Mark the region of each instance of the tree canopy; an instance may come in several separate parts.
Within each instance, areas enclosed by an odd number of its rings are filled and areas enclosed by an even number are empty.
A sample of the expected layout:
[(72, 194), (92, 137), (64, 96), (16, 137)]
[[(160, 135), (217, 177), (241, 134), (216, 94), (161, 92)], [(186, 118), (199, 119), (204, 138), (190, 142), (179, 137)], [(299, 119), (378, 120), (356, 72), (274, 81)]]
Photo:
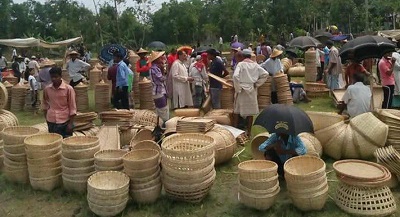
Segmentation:
[[(15, 3), (11, 0), (0, 0), (0, 38), (10, 38), (39, 37), (49, 41), (65, 39), (82, 35), (86, 44), (95, 48), (107, 43), (116, 42), (125, 44), (129, 47), (136, 48), (146, 45), (149, 41), (158, 40), (170, 44), (194, 44), (198, 42), (211, 43), (221, 36), (226, 41), (230, 40), (231, 35), (238, 34), (240, 41), (254, 41), (262, 34), (275, 41), (280, 40), (281, 36), (286, 37), (291, 33), (298, 35), (324, 28), (330, 25), (336, 25), (344, 33), (357, 33), (365, 31), (375, 31), (394, 27), (393, 18), (400, 14), (400, 1), (374, 0), (337, 0), (333, 1), (321, 0), (187, 0), (180, 1), (172, 0), (156, 7), (160, 9), (150, 13), (155, 4), (150, 0), (115, 0), (111, 3), (106, 2), (100, 5), (94, 0), (97, 5), (96, 12), (73, 0), (50, 0), (43, 3), (31, 0), (21, 3)], [(128, 1), (132, 2), (134, 7), (121, 7)]]

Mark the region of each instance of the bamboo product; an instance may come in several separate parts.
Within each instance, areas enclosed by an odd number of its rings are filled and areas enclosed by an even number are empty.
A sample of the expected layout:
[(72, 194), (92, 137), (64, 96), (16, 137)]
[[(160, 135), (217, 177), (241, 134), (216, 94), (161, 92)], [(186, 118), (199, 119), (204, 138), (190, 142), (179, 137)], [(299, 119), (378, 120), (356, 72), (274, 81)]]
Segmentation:
[(329, 127), (344, 120), (343, 116), (339, 115), (335, 113), (329, 112), (322, 112), (306, 111), (307, 114), (310, 118), (313, 124), (314, 130), (315, 131), (321, 130), (325, 128)]
[(96, 84), (100, 82), (102, 80), (101, 77), (101, 72), (102, 74), (101, 70), (100, 70), (96, 68), (95, 68), (89, 71), (89, 83), (90, 89), (94, 89)]
[(291, 67), (287, 70), (287, 74), (288, 74), (293, 77), (304, 77), (306, 73), (306, 69), (304, 65), (298, 63), (298, 64), (295, 65)]
[(316, 80), (317, 72), (316, 55), (316, 51), (311, 49), (309, 49), (309, 50), (305, 52), (305, 81), (308, 82), (315, 82)]
[(370, 112), (356, 116), (350, 120), (350, 124), (354, 130), (358, 132), (360, 134), (367, 140), (373, 144), (378, 147), (382, 147), (385, 145), (388, 134), (388, 126), (377, 118)]
[(2, 109), (6, 108), (8, 101), (9, 98), (8, 93), (6, 86), (2, 83), (0, 83), (0, 109)]
[(12, 91), (11, 93), (13, 85), (14, 84), (9, 83), (11, 82), (5, 81), (3, 83), (6, 88), (8, 95), (7, 93), (8, 97), (7, 102), (4, 108), (4, 109), (9, 110), (10, 110), (11, 105)]
[(102, 126), (97, 134), (97, 138), (98, 136), (100, 143), (99, 141), (100, 150), (119, 149), (121, 148), (120, 140), (120, 136), (118, 128), (118, 126)]
[(122, 212), (125, 208), (129, 199), (129, 177), (121, 172), (113, 171), (105, 171), (101, 172), (98, 172), (89, 177), (87, 184), (87, 198), (89, 207), (96, 215), (103, 216), (113, 216), (117, 215)]
[(257, 91), (258, 91), (258, 95), (257, 97), (258, 101), (258, 105), (260, 109), (266, 108), (267, 106), (271, 104), (271, 82), (272, 78), (270, 76), (265, 83), (259, 87)]
[(270, 134), (268, 132), (264, 132), (257, 135), (252, 139), (251, 144), (251, 150), (253, 159), (258, 160), (263, 160), (265, 159), (264, 152), (263, 152), (259, 150), (259, 146), (264, 142), (270, 137)]
[(19, 84), (18, 83), (18, 78), (12, 75), (13, 74), (8, 74), (10, 75), (5, 76), (2, 78), (3, 82), (8, 82), (13, 85)]
[(153, 111), (151, 110), (134, 110), (133, 123), (138, 125), (154, 127), (157, 126), (158, 115)]
[(288, 58), (284, 58), (282, 59), (281, 60), (281, 65), (282, 63), (284, 73), (288, 73), (287, 72), (292, 65), (292, 60), (291, 60)]
[(234, 107), (234, 89), (229, 87), (223, 86), (223, 87), (221, 91), (221, 108), (224, 109), (233, 109)]
[(397, 174), (395, 175), (400, 176), (400, 167), (398, 166), (400, 162), (400, 155), (398, 151), (392, 146), (387, 146), (389, 147), (382, 147), (376, 150), (374, 154), (377, 159), (377, 162), (382, 165), (383, 165), (388, 168), (391, 172)]
[(153, 86), (151, 80), (144, 78), (143, 80), (139, 82), (139, 88), (140, 94), (139, 98), (140, 100), (140, 109), (154, 110), (155, 108), (152, 92), (153, 90)]
[[(4, 128), (9, 127), (15, 126), (19, 125), (17, 117), (11, 112), (3, 109), (1, 109), (0, 112), (0, 130), (1, 132)], [(2, 138), (1, 134), (0, 133), (0, 138)]]
[(27, 160), (29, 176), (31, 185), (33, 189), (47, 191), (51, 191), (56, 188), (60, 186), (62, 181), (61, 176), (62, 172), (61, 163), (61, 149), (62, 137), (58, 134), (48, 133), (40, 134), (27, 137), (24, 141), (25, 145), (25, 149), (27, 156)]
[(176, 116), (189, 117), (199, 117), (200, 115), (200, 109), (194, 108), (185, 108), (181, 109), (177, 109), (175, 110), (175, 114)]
[(69, 74), (67, 70), (68, 69), (62, 69), (62, 79), (67, 83), (69, 83), (71, 79)]
[(142, 140), (142, 141), (135, 143), (131, 147), (132, 150), (145, 149), (153, 149), (159, 151), (161, 151), (160, 145), (159, 145), (155, 142), (151, 140)]
[(322, 146), (320, 142), (313, 134), (309, 133), (302, 133), (298, 135), (305, 145), (307, 149), (307, 154), (319, 157), (321, 157), (323, 152)]
[(116, 126), (114, 125), (123, 126), (129, 126), (133, 125), (133, 120), (132, 120), (135, 114), (135, 111), (129, 110), (113, 110), (109, 111), (106, 111), (100, 112), (100, 118), (102, 122), (103, 125)]
[(153, 140), (154, 138), (153, 134), (152, 136), (152, 131), (148, 129), (143, 129), (141, 130), (135, 134), (130, 142), (130, 147), (134, 147), (136, 144), (145, 140)]
[(286, 104), (291, 105), (293, 104), (293, 100), (291, 92), (289, 86), (288, 76), (282, 73), (278, 73), (273, 77), (276, 87), (278, 98), (278, 103), (281, 104)]
[(3, 171), (5, 176), (9, 181), (14, 182), (25, 184), (29, 183), (29, 178), (27, 161), (24, 142), (24, 139), (29, 136), (37, 134), (40, 131), (37, 129), (32, 127), (22, 126), (18, 126), (14, 127), (7, 127), (1, 132), (4, 144), (3, 143), (4, 165)]
[(217, 165), (226, 162), (230, 160), (234, 154), (237, 146), (236, 140), (232, 133), (224, 128), (220, 127), (215, 127), (211, 130), (205, 134), (210, 136), (214, 139), (215, 143), (215, 164)]
[(110, 97), (111, 89), (111, 85), (107, 83), (103, 82), (105, 81), (103, 80), (96, 84), (95, 85), (95, 108), (96, 112), (100, 112), (107, 111), (110, 109), (110, 102), (111, 98)]
[(95, 167), (96, 171), (119, 171), (123, 170), (123, 161), (122, 159), (123, 155), (127, 153), (127, 151), (125, 150), (101, 150), (94, 155), (95, 161)]
[(138, 133), (140, 129), (135, 129), (123, 127), (119, 127), (119, 128), (120, 146), (123, 147), (130, 144), (131, 141), (134, 136)]
[(18, 85), (13, 86), (12, 89), (12, 98), (11, 105), (10, 107), (11, 111), (21, 111), (24, 109), (25, 103), (25, 98), (26, 96), (29, 92), (29, 87), (26, 85), (16, 84)]
[(190, 120), (186, 119), (178, 120), (177, 126), (176, 128), (178, 133), (194, 133), (198, 132), (205, 133), (212, 129), (214, 127), (215, 123), (215, 121), (209, 119), (199, 118), (195, 118)]
[[(139, 73), (135, 72), (135, 70), (132, 71), (134, 71), (134, 75), (133, 88), (132, 86), (133, 90), (133, 94), (134, 102), (136, 108), (140, 106), (140, 96), (139, 79)], [(134, 63), (133, 65), (135, 65)]]
[(216, 123), (223, 125), (232, 125), (233, 111), (234, 110), (226, 109), (214, 109), (205, 114), (203, 118), (210, 119), (214, 120)]
[(94, 112), (88, 112), (84, 113), (78, 112), (74, 119), (74, 130), (77, 131), (84, 131), (89, 129), (93, 127), (94, 126), (93, 121), (97, 119), (97, 114)]
[(82, 83), (80, 83), (74, 87), (76, 95), (76, 100), (77, 110), (81, 112), (88, 111), (89, 107), (88, 94), (88, 89), (89, 87), (85, 84), (81, 82)]

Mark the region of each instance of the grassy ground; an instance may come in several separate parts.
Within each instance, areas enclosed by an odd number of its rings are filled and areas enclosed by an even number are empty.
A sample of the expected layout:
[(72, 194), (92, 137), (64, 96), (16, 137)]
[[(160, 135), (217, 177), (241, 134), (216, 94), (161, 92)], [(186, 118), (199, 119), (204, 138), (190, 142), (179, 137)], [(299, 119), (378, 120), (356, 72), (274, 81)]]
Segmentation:
[[(244, 152), (238, 157), (223, 165), (216, 167), (217, 173), (217, 177), (213, 187), (207, 197), (200, 204), (191, 204), (173, 201), (169, 199), (164, 195), (154, 204), (150, 205), (138, 205), (129, 200), (128, 206), (120, 216), (129, 217), (137, 216), (144, 217), (182, 217), (186, 216), (211, 217), (237, 217), (241, 216), (256, 217), (260, 216), (277, 217), (344, 217), (349, 216), (338, 208), (332, 199), (337, 185), (336, 177), (332, 169), (333, 160), (326, 159), (329, 184), (330, 188), (329, 193), (329, 197), (323, 210), (316, 212), (303, 212), (295, 208), (288, 197), (285, 182), (280, 182), (281, 190), (279, 196), (275, 204), (271, 209), (262, 212), (247, 208), (238, 203), (237, 198), (237, 164), (251, 158), (250, 148), (246, 146)], [(59, 189), (49, 193), (32, 190), (29, 186), (19, 185), (11, 183), (5, 180), (4, 176), (0, 174), (0, 216), (37, 217), (51, 217), (55, 216), (66, 217), (72, 216), (81, 217), (88, 217), (95, 216), (89, 209), (86, 200), (85, 195), (72, 194)], [(303, 103), (296, 105), (305, 110), (322, 111), (335, 111), (332, 101), (329, 97), (315, 99), (309, 104)], [(28, 125), (45, 122), (42, 114), (32, 118), (31, 113), (23, 112), (16, 113), (21, 125)], [(400, 194), (400, 188), (395, 188), (393, 192), (398, 201)], [(400, 216), (400, 211), (397, 211), (393, 216)], [(257, 128), (253, 130), (260, 132), (262, 129)], [(91, 99), (91, 107), (93, 103)]]

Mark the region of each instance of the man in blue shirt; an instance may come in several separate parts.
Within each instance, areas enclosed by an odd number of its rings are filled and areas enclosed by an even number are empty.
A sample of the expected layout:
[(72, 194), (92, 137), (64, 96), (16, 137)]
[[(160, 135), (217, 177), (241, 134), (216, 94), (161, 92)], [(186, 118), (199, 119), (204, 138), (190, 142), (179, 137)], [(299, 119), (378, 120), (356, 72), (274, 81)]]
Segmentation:
[(123, 57), (121, 53), (117, 52), (112, 56), (114, 56), (113, 60), (115, 64), (117, 64), (116, 87), (116, 88), (114, 96), (114, 106), (118, 109), (129, 109), (129, 96), (128, 91), (129, 83), (128, 85), (129, 75), (133, 73), (125, 63), (123, 60)]
[(293, 136), (285, 134), (278, 134), (272, 133), (270, 137), (263, 143), (259, 146), (259, 150), (265, 152), (265, 156), (266, 160), (270, 160), (275, 162), (278, 166), (278, 174), (282, 176), (284, 175), (284, 171), (283, 166), (286, 161), (291, 158), (296, 156), (303, 155), (307, 154), (307, 149), (302, 141), (299, 136)]

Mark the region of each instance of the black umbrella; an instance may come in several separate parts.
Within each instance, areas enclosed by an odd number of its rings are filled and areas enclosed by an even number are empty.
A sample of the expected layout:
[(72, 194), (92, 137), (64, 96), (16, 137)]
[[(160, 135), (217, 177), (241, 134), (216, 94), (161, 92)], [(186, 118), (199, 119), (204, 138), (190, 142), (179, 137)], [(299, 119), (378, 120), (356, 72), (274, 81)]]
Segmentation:
[(315, 33), (315, 38), (324, 38), (324, 37), (329, 39), (330, 38), (333, 36), (331, 33), (321, 30), (320, 30), (316, 32)]
[(314, 38), (307, 36), (301, 36), (293, 39), (289, 42), (289, 46), (292, 47), (297, 47), (301, 49), (305, 50), (311, 47), (316, 47), (319, 45), (321, 45), (321, 42)]
[(199, 55), (207, 51), (207, 50), (213, 48), (209, 46), (201, 46), (197, 48), (193, 51), (197, 54), (195, 55)]
[(349, 59), (353, 56), (357, 60), (359, 61), (370, 58), (380, 58), (386, 53), (395, 51), (396, 46), (393, 42), (386, 38), (380, 36), (376, 36), (366, 35), (368, 36), (363, 36), (355, 38), (355, 39), (348, 42), (340, 49), (340, 56), (343, 62)]
[(302, 110), (296, 107), (282, 104), (273, 104), (264, 109), (258, 116), (255, 121), (253, 125), (259, 125), (267, 129), (268, 133), (282, 133), (295, 136), (303, 132), (308, 132), (313, 133), (314, 131), (312, 122), (308, 115)]
[(159, 41), (154, 41), (150, 43), (146, 46), (149, 48), (158, 49), (165, 49), (166, 47), (166, 46), (163, 42)]

